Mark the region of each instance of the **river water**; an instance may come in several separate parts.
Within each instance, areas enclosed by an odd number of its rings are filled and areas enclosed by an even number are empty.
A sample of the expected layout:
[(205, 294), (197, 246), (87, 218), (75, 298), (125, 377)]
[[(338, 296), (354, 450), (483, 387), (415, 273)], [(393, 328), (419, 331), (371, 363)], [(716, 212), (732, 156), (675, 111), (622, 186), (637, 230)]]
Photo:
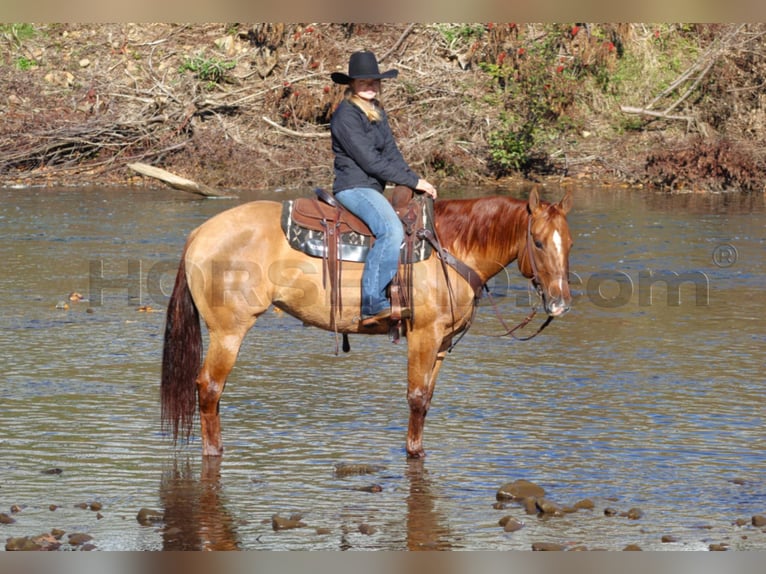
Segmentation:
[[(426, 461), (407, 462), (404, 448), (408, 411), (405, 398), (406, 340), (395, 346), (383, 337), (352, 337), (352, 352), (334, 356), (334, 335), (304, 326), (284, 313), (268, 312), (246, 339), (220, 406), (227, 452), (219, 463), (203, 464), (197, 434), (188, 445), (175, 446), (160, 432), (158, 386), (166, 298), (187, 233), (207, 218), (244, 200), (292, 198), (296, 192), (256, 192), (235, 200), (205, 200), (172, 190), (116, 189), (8, 189), (0, 191), (0, 366), (0, 511), (16, 521), (0, 525), (2, 539), (37, 535), (55, 529), (90, 535), (98, 550), (222, 549), (263, 550), (413, 549), (526, 550), (541, 542), (619, 550), (632, 543), (646, 550), (698, 550), (715, 543), (742, 550), (766, 550), (766, 533), (750, 524), (753, 516), (766, 513), (766, 438), (763, 359), (766, 348), (766, 237), (764, 196), (736, 194), (667, 195), (634, 190), (576, 188), (569, 220), (575, 244), (571, 257), (574, 309), (530, 342), (497, 337), (502, 328), (485, 299), (473, 327), (444, 362), (425, 428)], [(564, 507), (589, 498), (594, 508), (558, 516), (527, 515), (518, 504), (496, 505), (497, 488), (522, 478), (545, 488), (547, 498)], [(513, 266), (505, 280), (490, 283), (505, 321), (521, 321), (528, 313), (526, 284)], [(299, 516), (305, 527), (276, 531), (272, 516)], [(509, 515), (525, 523), (521, 530), (506, 533), (498, 520)], [(136, 517), (143, 507), (163, 516), (162, 521), (140, 524)], [(337, 473), (341, 464), (369, 465), (370, 474)], [(523, 190), (469, 190), (463, 196), (493, 193), (523, 195)], [(542, 196), (556, 200), (564, 191), (548, 186)], [(86, 300), (69, 301), (72, 291)]]

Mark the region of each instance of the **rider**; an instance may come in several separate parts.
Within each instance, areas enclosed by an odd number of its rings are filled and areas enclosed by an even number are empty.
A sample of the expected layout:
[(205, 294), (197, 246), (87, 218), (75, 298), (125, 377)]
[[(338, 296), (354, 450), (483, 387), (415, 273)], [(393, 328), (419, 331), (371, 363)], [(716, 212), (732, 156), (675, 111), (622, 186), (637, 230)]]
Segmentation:
[(436, 198), (437, 192), (433, 185), (416, 174), (404, 160), (395, 142), (385, 113), (378, 98), (381, 91), (381, 79), (395, 78), (399, 71), (394, 69), (381, 73), (375, 56), (370, 50), (351, 53), (347, 74), (335, 72), (330, 75), (335, 83), (348, 86), (344, 98), (331, 117), (332, 149), (335, 155), (333, 192), (336, 199), (346, 208), (366, 223), (375, 237), (375, 241), (365, 261), (362, 279), (362, 327), (374, 326), (390, 317), (391, 305), (386, 294), (387, 286), (397, 273), (400, 247), (404, 236), (402, 225), (390, 202), (382, 194), (387, 182), (407, 186)]

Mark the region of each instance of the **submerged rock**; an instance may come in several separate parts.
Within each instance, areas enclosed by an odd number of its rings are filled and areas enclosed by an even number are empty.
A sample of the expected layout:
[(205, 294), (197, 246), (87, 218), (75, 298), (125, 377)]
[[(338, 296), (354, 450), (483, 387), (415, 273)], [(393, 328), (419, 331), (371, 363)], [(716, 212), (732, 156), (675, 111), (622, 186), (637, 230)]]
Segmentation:
[(566, 547), (562, 544), (546, 542), (536, 542), (532, 544), (532, 551), (563, 551)]
[(542, 498), (545, 494), (545, 489), (529, 481), (522, 479), (517, 480), (506, 484), (500, 487), (496, 494), (497, 500), (521, 500), (527, 498)]
[(379, 472), (385, 469), (385, 466), (370, 464), (340, 463), (335, 465), (334, 472), (336, 476), (340, 477), (371, 474)]
[(513, 532), (517, 531), (521, 529), (525, 526), (524, 522), (517, 519), (509, 515), (504, 517), (499, 520), (499, 525), (502, 526), (505, 532)]
[(61, 543), (52, 534), (44, 533), (37, 536), (15, 537), (11, 537), (7, 539), (5, 547), (6, 551), (54, 551), (60, 549)]
[(88, 534), (84, 533), (73, 533), (68, 535), (68, 543), (73, 546), (78, 546), (86, 543), (92, 540), (92, 536)]
[(294, 514), (288, 518), (282, 517), (277, 514), (272, 516), (272, 527), (274, 531), (287, 530), (289, 529), (300, 528), (307, 526), (301, 519), (301, 515)]
[(164, 515), (160, 512), (147, 508), (141, 508), (137, 514), (137, 520), (141, 525), (146, 526), (161, 522), (164, 520)]

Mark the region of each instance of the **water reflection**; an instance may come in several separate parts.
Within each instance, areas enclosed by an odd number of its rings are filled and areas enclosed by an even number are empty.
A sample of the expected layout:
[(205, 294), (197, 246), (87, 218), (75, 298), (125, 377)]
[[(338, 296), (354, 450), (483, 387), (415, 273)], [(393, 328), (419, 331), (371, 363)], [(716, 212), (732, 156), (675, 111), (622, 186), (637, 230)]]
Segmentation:
[(162, 550), (237, 550), (241, 548), (241, 542), (238, 537), (233, 516), (226, 507), (221, 484), (221, 457), (204, 457), (199, 478), (195, 480), (189, 459), (182, 463), (175, 459), (173, 469), (163, 473), (160, 488), (160, 499), (164, 508), (165, 525), (162, 534)]
[(429, 550), (449, 550), (454, 547), (450, 541), (453, 537), (444, 514), (438, 511), (436, 506), (437, 498), (432, 491), (432, 484), (424, 465), (423, 459), (407, 461), (406, 476), (409, 483), (409, 494), (406, 501), (407, 505), (406, 527), (407, 537), (407, 549), (412, 551)]

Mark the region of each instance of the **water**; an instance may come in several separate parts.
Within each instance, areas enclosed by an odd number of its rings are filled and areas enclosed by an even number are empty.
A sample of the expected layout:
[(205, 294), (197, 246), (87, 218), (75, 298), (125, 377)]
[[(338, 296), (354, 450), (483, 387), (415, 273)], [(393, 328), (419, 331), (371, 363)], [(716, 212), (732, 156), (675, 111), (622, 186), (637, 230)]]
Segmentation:
[[(198, 436), (187, 446), (174, 447), (159, 430), (158, 387), (165, 300), (186, 235), (194, 226), (240, 200), (201, 200), (174, 190), (107, 189), (3, 190), (0, 205), (0, 362), (1, 366), (0, 510), (17, 520), (0, 528), (3, 537), (39, 535), (54, 528), (90, 534), (98, 550), (223, 549), (263, 550), (356, 549), (528, 549), (537, 541), (619, 550), (631, 543), (657, 550), (706, 549), (710, 543), (727, 543), (731, 549), (766, 550), (766, 533), (749, 525), (753, 515), (766, 513), (765, 440), (762, 361), (766, 339), (764, 198), (760, 195), (668, 195), (626, 190), (576, 189), (570, 224), (575, 245), (571, 256), (574, 309), (529, 343), (497, 337), (502, 328), (485, 300), (472, 328), (444, 363), (426, 424), (426, 462), (407, 462), (403, 448), (408, 415), (405, 396), (406, 342), (394, 346), (382, 337), (352, 337), (352, 353), (334, 356), (334, 335), (309, 328), (283, 313), (267, 312), (246, 340), (221, 402), (226, 454), (220, 463), (202, 464)], [(527, 516), (519, 506), (494, 507), (497, 488), (519, 478), (543, 485), (549, 498), (564, 507), (589, 497), (596, 508), (556, 517)], [(501, 314), (510, 324), (526, 317), (525, 284), (513, 266), (507, 282), (492, 281)], [(379, 465), (385, 468), (368, 475), (337, 476), (333, 468), (342, 463)], [(299, 514), (306, 527), (274, 532), (271, 517)], [(135, 517), (142, 507), (165, 514), (163, 522), (141, 526)], [(506, 534), (497, 522), (508, 514), (526, 522), (522, 530)], [(637, 521), (618, 514), (633, 508), (644, 512)], [(242, 199), (290, 197), (279, 193), (252, 194)], [(89, 301), (68, 301), (71, 292), (81, 292)], [(551, 188), (543, 196), (557, 200), (563, 191)], [(76, 506), (100, 502), (100, 511)]]

